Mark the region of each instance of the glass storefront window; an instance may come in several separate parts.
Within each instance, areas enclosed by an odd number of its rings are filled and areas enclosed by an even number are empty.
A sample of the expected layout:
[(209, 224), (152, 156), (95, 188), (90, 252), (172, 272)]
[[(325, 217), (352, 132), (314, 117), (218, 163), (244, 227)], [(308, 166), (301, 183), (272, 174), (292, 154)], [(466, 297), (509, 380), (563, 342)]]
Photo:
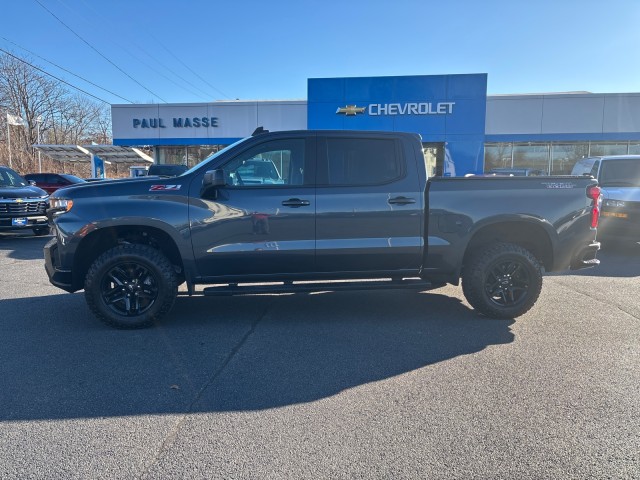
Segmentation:
[(485, 165), (484, 170), (488, 171), (494, 168), (512, 168), (512, 143), (497, 143), (495, 144), (485, 144)]
[(423, 142), (423, 152), (426, 170), (429, 177), (438, 176), (442, 175), (443, 171), (444, 151), (444, 143), (435, 143)]
[(540, 144), (528, 143), (526, 144), (514, 144), (513, 149), (513, 168), (532, 168), (540, 170), (546, 173), (549, 171), (549, 158), (550, 144)]
[(628, 142), (621, 143), (597, 142), (599, 143), (593, 142), (590, 149), (590, 156), (617, 155), (623, 155), (628, 153)]
[(551, 146), (551, 175), (569, 175), (577, 161), (588, 156), (589, 148), (589, 144), (587, 142), (583, 143), (553, 144)]
[(206, 145), (204, 146), (179, 146), (173, 147), (165, 146), (157, 148), (157, 162), (160, 164), (169, 164), (186, 165), (190, 168), (199, 163), (212, 154), (215, 153), (225, 147), (225, 145)]
[(640, 143), (636, 143), (632, 142), (629, 145), (629, 154), (640, 154)]

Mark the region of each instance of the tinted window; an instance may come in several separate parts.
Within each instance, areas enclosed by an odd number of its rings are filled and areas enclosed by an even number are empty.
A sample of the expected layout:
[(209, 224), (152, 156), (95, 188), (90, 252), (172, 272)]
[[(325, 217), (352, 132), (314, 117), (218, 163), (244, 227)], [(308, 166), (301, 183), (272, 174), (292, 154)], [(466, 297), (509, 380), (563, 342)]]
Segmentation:
[(36, 182), (37, 183), (42, 183), (44, 180), (44, 175), (40, 174), (26, 174), (24, 178), (28, 180), (31, 180)]
[(65, 184), (76, 183), (83, 183), (86, 181), (85, 180), (74, 175), (66, 174), (60, 174), (59, 177), (61, 177), (61, 183)]
[(599, 181), (602, 186), (619, 186), (623, 187), (627, 186), (636, 187), (640, 187), (640, 161), (636, 160), (617, 160), (613, 161), (603, 161), (602, 164)]
[(360, 139), (338, 138), (329, 138), (326, 142), (327, 176), (329, 185), (373, 185), (387, 183), (401, 176), (401, 166), (397, 154), (395, 141), (391, 139), (380, 139), (366, 138)]
[(228, 185), (240, 186), (303, 185), (303, 171), (305, 159), (305, 139), (286, 139), (268, 142), (258, 145), (239, 155), (223, 166)]

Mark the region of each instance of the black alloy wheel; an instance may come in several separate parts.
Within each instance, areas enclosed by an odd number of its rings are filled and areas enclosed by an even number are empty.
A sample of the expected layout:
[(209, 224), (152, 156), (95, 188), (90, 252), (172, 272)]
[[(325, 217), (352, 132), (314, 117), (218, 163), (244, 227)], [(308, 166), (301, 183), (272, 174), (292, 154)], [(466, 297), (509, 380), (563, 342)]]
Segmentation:
[(102, 321), (117, 328), (131, 329), (150, 326), (168, 312), (173, 305), (177, 295), (178, 281), (175, 268), (163, 253), (151, 246), (138, 244), (123, 244), (106, 251), (95, 260), (89, 269), (85, 278), (85, 298), (90, 309)]
[(521, 262), (512, 259), (510, 260), (500, 260), (495, 262), (487, 271), (485, 282), (485, 291), (493, 303), (500, 307), (504, 307), (515, 306), (525, 301), (531, 280), (529, 273), (526, 268)]
[(150, 269), (139, 263), (133, 262), (122, 262), (114, 266), (103, 276), (101, 284), (101, 297), (106, 306), (118, 315), (129, 316), (141, 315), (150, 309), (157, 300), (159, 291), (157, 279)]
[(479, 312), (489, 317), (506, 319), (520, 316), (527, 312), (536, 302), (540, 294), (542, 286), (542, 267), (534, 255), (524, 248), (518, 245), (507, 243), (498, 243), (482, 249), (472, 255), (463, 268), (462, 279), (463, 292), (468, 302)]

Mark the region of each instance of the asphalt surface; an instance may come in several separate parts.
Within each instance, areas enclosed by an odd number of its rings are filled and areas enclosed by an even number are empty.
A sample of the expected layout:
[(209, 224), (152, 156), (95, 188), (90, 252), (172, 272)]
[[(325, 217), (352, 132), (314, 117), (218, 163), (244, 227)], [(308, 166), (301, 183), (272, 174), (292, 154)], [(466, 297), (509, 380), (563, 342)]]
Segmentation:
[(179, 298), (172, 312), (157, 327), (139, 331), (116, 331), (96, 321), (87, 309), (82, 293), (68, 294), (50, 285), (43, 268), (42, 249), (48, 238), (0, 233), (0, 478), (151, 478), (439, 478), (580, 478), (640, 479), (640, 245), (603, 250), (598, 269), (546, 277), (541, 298), (529, 313), (513, 322), (479, 317), (464, 300), (460, 288), (450, 286), (424, 293), (404, 291), (356, 292), (222, 298)]

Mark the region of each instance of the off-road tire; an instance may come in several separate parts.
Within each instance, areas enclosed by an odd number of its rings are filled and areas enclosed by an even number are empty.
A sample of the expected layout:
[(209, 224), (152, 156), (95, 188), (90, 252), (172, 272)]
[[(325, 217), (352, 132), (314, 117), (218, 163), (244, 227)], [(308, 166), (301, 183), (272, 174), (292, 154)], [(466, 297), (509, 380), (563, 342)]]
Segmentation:
[(475, 310), (488, 317), (504, 319), (515, 318), (522, 315), (532, 308), (539, 296), (542, 286), (542, 267), (534, 255), (524, 248), (514, 244), (506, 243), (498, 243), (477, 252), (463, 268), (462, 277), (462, 288), (466, 299)]
[(177, 294), (178, 282), (174, 267), (161, 252), (147, 245), (133, 244), (123, 244), (115, 247), (101, 254), (93, 263), (86, 274), (84, 287), (87, 304), (96, 317), (108, 325), (122, 329), (132, 329), (148, 327), (168, 312), (173, 305)]

